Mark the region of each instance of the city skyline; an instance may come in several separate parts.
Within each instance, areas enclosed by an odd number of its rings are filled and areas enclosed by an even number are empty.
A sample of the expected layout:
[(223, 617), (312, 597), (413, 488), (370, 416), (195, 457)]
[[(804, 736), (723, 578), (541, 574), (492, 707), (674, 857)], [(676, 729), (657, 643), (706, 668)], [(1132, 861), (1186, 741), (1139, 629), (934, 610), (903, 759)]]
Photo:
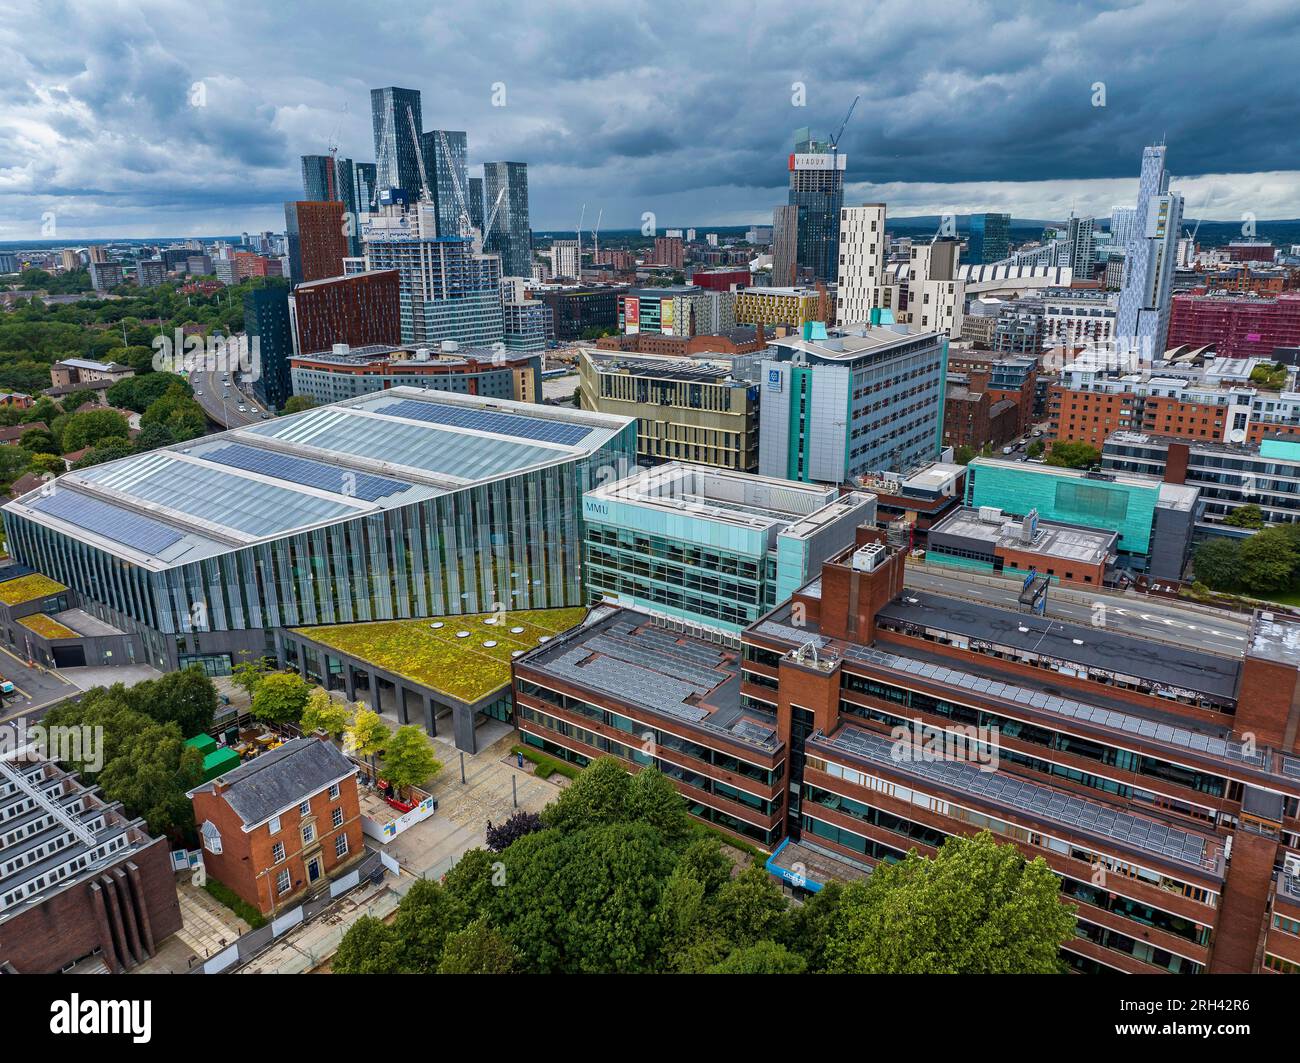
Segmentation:
[[(326, 18), (287, 26), (288, 15), (231, 4), (202, 27), (186, 26), (182, 10), (156, 4), (147, 16), (71, 5), (60, 9), (78, 50), (0, 36), (1, 155), (12, 161), (0, 173), (0, 240), (39, 238), (47, 215), (69, 239), (275, 230), (283, 202), (299, 194), (299, 156), (325, 153), (333, 140), (344, 158), (372, 161), (369, 90), (398, 83), (424, 93), (424, 127), (468, 130), (471, 173), (486, 161), (515, 160), (529, 165), (531, 222), (536, 229), (574, 229), (583, 203), (603, 212), (607, 229), (640, 227), (647, 212), (666, 225), (770, 223), (772, 208), (784, 200), (789, 136), (803, 125), (824, 136), (837, 128), (855, 95), (863, 97), (841, 140), (847, 161), (845, 204), (883, 199), (897, 216), (1004, 211), (1020, 218), (1102, 214), (1136, 197), (1131, 159), (1148, 143), (1168, 142), (1189, 216), (1217, 220), (1300, 217), (1300, 193), (1284, 147), (1295, 109), (1278, 78), (1300, 17), (1268, 2), (1240, 5), (1231, 14), (1159, 4), (1057, 19), (1050, 10), (979, 16), (996, 43), (967, 55), (960, 32), (937, 34), (932, 20), (887, 4), (858, 26), (835, 5), (755, 13), (739, 34), (726, 8), (703, 15), (696, 44), (666, 50), (652, 27), (631, 12), (574, 10), (554, 20), (526, 13), (510, 37), (497, 37), (483, 17), (464, 10), (413, 23), (410, 40), (393, 38), (361, 12), (335, 5)], [(1123, 65), (1095, 45), (1103, 37), (1150, 40), (1142, 62)], [(1208, 34), (1225, 50), (1235, 38), (1252, 41), (1250, 64), (1196, 55)], [(1199, 105), (1188, 109), (1178, 86), (1195, 53)], [(1255, 109), (1249, 126), (1231, 120), (1243, 99), (1278, 101)], [(352, 45), (368, 35), (387, 41), (381, 60)], [(436, 75), (402, 74), (428, 69), (419, 55), (429, 46), (441, 55)], [(319, 76), (320, 56), (336, 55), (330, 80)]]

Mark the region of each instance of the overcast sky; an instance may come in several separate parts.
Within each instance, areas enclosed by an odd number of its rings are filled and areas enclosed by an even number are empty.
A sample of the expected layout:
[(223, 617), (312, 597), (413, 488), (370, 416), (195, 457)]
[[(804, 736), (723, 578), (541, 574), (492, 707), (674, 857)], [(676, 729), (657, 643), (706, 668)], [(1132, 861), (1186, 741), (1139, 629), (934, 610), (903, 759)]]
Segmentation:
[(368, 89), (393, 84), (422, 90), (424, 127), (468, 130), (471, 164), (504, 159), (528, 162), (533, 229), (575, 228), (585, 202), (587, 230), (603, 208), (603, 228), (638, 227), (647, 211), (663, 226), (767, 222), (784, 196), (792, 131), (805, 124), (820, 132), (837, 129), (855, 95), (862, 97), (840, 143), (848, 161), (846, 202), (884, 199), (892, 216), (1003, 210), (1021, 218), (1063, 219), (1073, 208), (1101, 215), (1134, 198), (1142, 146), (1163, 137), (1188, 216), (1222, 220), (1300, 218), (1300, 94), (1296, 84), (1300, 7), (1292, 0), (1152, 0), (1142, 3), (817, 0), (491, 3), (244, 2), (8, 0), (0, 7), (0, 240), (38, 238), (51, 211), (59, 238), (207, 234), (284, 228), (282, 201), (301, 195), (299, 155), (324, 152), (333, 137), (346, 157), (374, 160)]

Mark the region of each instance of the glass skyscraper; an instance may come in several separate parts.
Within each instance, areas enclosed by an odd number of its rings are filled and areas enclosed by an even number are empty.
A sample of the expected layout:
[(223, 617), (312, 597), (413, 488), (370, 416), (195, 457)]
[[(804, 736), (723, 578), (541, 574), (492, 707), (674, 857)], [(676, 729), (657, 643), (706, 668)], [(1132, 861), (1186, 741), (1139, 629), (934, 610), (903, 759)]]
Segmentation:
[[(843, 203), (843, 182), (846, 163), (846, 156), (830, 150), (829, 146), (812, 138), (808, 129), (804, 128), (795, 133), (795, 152), (789, 158), (790, 173), (788, 203), (797, 209), (796, 249), (797, 283), (808, 281), (832, 283), (837, 281), (840, 213)], [(781, 279), (780, 284), (791, 283)]]
[(1010, 215), (998, 213), (982, 213), (971, 215), (969, 225), (968, 253), (963, 256), (966, 264), (975, 265), (996, 263), (1010, 256)]
[(468, 182), (468, 192), (470, 219), (472, 224), (480, 233), (484, 232), (485, 215), (484, 210), (484, 186), (483, 179), (479, 177), (469, 177)]
[(491, 232), (485, 235), (486, 249), (500, 255), (502, 276), (532, 277), (532, 258), (526, 163), (517, 162), (493, 162), (484, 164), (484, 205), (495, 204), (502, 187), (506, 192), (496, 213)]
[(361, 254), (360, 226), (355, 167), (351, 159), (340, 157), (336, 159), (328, 155), (306, 155), (301, 157), (303, 177), (304, 199), (310, 201), (341, 201), (344, 205), (344, 221), (347, 228), (348, 254), (355, 257)]
[[(457, 180), (472, 220), (473, 209), (469, 192), (467, 134), (463, 131), (434, 131), (422, 133), (422, 150), (430, 184), (430, 193), (436, 206), (437, 232), (439, 236), (460, 236), (460, 205), (456, 192)], [(450, 155), (442, 147), (445, 136)]]
[(379, 193), (395, 188), (403, 190), (408, 202), (419, 200), (421, 185), (415, 139), (411, 128), (412, 120), (417, 134), (422, 130), (421, 95), (419, 90), (389, 87), (371, 90), (372, 119), (376, 164), (376, 188)]
[(363, 214), (373, 213), (377, 206), (376, 192), (377, 186), (376, 163), (354, 163), (354, 181), (359, 211)]
[(1133, 232), (1127, 247), (1115, 332), (1121, 353), (1128, 357), (1126, 364), (1147, 363), (1165, 355), (1172, 293), (1172, 283), (1182, 222), (1183, 196), (1168, 191), (1169, 176), (1165, 167), (1167, 148), (1162, 144), (1144, 148)]

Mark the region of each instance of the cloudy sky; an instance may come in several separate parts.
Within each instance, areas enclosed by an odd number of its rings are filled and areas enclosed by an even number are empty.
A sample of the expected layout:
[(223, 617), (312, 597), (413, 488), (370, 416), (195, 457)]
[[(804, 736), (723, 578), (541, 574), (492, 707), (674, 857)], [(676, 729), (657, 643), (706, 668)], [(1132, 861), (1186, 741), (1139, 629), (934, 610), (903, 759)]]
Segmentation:
[(368, 89), (390, 83), (422, 90), (424, 125), (468, 130), (471, 164), (506, 158), (528, 162), (533, 229), (574, 228), (585, 202), (588, 230), (602, 209), (604, 229), (638, 226), (648, 210), (662, 226), (770, 222), (771, 207), (783, 200), (792, 130), (837, 128), (855, 95), (862, 96), (840, 145), (848, 160), (848, 202), (885, 199), (893, 216), (1005, 209), (1020, 218), (1061, 219), (1074, 209), (1101, 214), (1134, 198), (1141, 148), (1163, 137), (1188, 216), (1222, 220), (1300, 218), (1300, 94), (1296, 87), (1300, 8), (1293, 0), (1153, 0), (1129, 3), (953, 0), (568, 2), (340, 3), (150, 0), (7, 0), (0, 8), (0, 241), (38, 238), (51, 213), (60, 237), (186, 235), (283, 228), (282, 202), (300, 195), (299, 154), (324, 152), (333, 137), (345, 156), (374, 159)]

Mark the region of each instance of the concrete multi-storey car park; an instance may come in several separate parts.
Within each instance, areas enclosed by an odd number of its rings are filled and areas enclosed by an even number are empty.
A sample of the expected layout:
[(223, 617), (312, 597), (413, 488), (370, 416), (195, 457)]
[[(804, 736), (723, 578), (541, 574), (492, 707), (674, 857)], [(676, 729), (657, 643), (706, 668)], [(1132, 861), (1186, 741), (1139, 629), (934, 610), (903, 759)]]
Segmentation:
[(139, 659), (166, 669), (197, 662), (216, 674), (228, 670), (240, 654), (276, 656), (276, 628), (454, 614), (581, 604), (582, 493), (596, 483), (621, 476), (635, 459), (635, 424), (626, 418), (408, 388), (393, 389), (66, 474), (53, 490), (31, 492), (4, 507), (9, 547), (17, 558), (79, 592), (82, 607), (141, 640)]

